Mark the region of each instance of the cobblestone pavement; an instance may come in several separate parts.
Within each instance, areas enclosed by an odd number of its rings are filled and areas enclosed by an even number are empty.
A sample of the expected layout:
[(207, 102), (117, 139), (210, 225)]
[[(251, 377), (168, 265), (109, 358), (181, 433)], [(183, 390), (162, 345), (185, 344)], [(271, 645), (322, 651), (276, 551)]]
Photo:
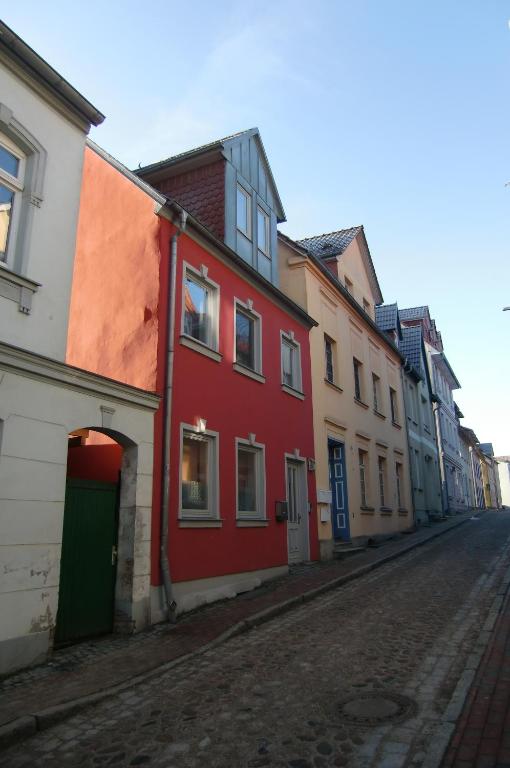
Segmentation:
[[(405, 766), (429, 768), (436, 744), (444, 737), (443, 715), (469, 660), (510, 565), (510, 514), (490, 513), (417, 550), (284, 615), (74, 717), (2, 753), (0, 760), (2, 768), (87, 766), (144, 766), (159, 768), (329, 768), (335, 766), (398, 768)], [(376, 710), (360, 724), (339, 707), (348, 697), (404, 695), (413, 702), (408, 711), (386, 710), (390, 717), (384, 724)]]

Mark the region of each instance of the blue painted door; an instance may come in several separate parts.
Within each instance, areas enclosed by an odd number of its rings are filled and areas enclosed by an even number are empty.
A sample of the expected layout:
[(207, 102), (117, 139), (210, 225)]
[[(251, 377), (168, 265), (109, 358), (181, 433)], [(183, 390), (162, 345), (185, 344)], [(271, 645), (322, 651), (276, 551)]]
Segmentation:
[(328, 441), (330, 486), (332, 494), (331, 510), (333, 533), (334, 538), (346, 541), (350, 540), (349, 517), (347, 491), (347, 484), (345, 466), (345, 452), (344, 445), (333, 441)]

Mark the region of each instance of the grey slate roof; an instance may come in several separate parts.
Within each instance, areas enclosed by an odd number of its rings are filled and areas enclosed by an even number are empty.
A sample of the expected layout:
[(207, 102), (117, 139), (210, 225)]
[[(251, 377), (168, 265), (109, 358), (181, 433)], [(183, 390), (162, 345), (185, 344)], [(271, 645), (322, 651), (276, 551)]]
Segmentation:
[(494, 456), (494, 452), (493, 445), (492, 443), (480, 443), (479, 446), (481, 451), (485, 454), (489, 456)]
[(416, 307), (403, 309), (399, 310), (399, 316), (401, 321), (411, 320), (416, 319), (420, 319), (426, 317), (428, 310), (428, 306), (422, 306)]
[(398, 326), (398, 307), (397, 302), (393, 304), (381, 305), (375, 307), (375, 321), (379, 328), (384, 331), (396, 330)]
[(333, 256), (341, 255), (352, 241), (362, 229), (362, 225), (329, 233), (302, 239), (295, 241), (300, 245), (310, 252), (316, 257), (321, 259)]
[(422, 375), (422, 330), (420, 326), (408, 327), (402, 327), (402, 338), (399, 344), (399, 349), (410, 365), (412, 365), (418, 374)]

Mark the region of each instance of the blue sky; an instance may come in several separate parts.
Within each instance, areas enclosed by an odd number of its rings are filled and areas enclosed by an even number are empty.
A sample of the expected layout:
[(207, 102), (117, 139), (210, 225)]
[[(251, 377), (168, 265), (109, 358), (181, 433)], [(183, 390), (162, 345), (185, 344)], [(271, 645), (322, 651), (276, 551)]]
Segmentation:
[(501, 309), (510, 304), (509, 229), (510, 185), (509, 124), (510, 3), (499, 0), (429, 0), (422, 2), (403, 0), (270, 0), (248, 5), (235, 2), (169, 2), (158, 5), (127, 1), (74, 3), (26, 1), (4, 8), (3, 19), (107, 116), (105, 123), (92, 131), (92, 138), (129, 166), (147, 163), (239, 130), (259, 126), (289, 222), (281, 229), (297, 238), (363, 223), (385, 300), (404, 306), (428, 304), (444, 337), (445, 352), (463, 387), (455, 396), (465, 416), (464, 425), (474, 428), (481, 442), (493, 442), (497, 454), (510, 454), (510, 313)]

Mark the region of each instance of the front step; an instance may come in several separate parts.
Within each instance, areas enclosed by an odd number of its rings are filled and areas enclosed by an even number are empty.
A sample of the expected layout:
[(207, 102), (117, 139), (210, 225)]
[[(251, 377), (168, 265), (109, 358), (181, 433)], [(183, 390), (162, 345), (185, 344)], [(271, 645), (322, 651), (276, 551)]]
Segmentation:
[(343, 543), (336, 543), (333, 548), (333, 557), (336, 559), (343, 559), (363, 552), (366, 550), (366, 546), (358, 545), (356, 546), (349, 542)]

